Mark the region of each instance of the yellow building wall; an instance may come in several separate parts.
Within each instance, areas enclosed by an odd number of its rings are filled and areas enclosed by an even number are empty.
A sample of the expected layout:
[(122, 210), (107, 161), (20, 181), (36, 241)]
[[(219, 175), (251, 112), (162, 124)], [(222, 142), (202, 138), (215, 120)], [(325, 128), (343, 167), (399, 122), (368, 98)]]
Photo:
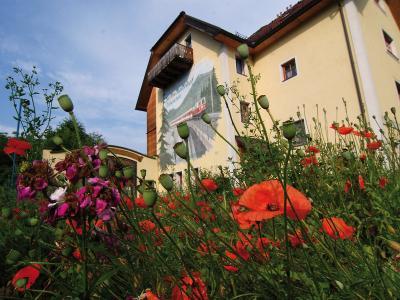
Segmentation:
[[(312, 132), (313, 125), (312, 118), (317, 116), (317, 104), (319, 112), (319, 119), (323, 121), (323, 109), (326, 109), (328, 124), (334, 121), (340, 122), (345, 119), (345, 110), (343, 105), (342, 98), (346, 100), (348, 108), (349, 119), (354, 122), (360, 111), (358, 100), (343, 29), (337, 6), (332, 6), (268, 48), (262, 53), (254, 57), (254, 70), (262, 76), (258, 86), (259, 93), (267, 95), (270, 101), (270, 108), (276, 120), (284, 121), (291, 117), (297, 119), (296, 114), (299, 107), (303, 116), (303, 103), (306, 110), (306, 120)], [(295, 57), (298, 75), (283, 82), (281, 65)], [(270, 128), (272, 123), (266, 116)]]
[[(400, 83), (400, 31), (393, 17), (389, 8), (384, 1), (381, 1), (382, 9), (375, 1), (365, 0), (360, 0), (355, 2), (361, 16), (361, 24), (365, 43), (367, 50), (369, 62), (382, 114), (386, 111), (390, 111), (391, 107), (399, 108), (400, 104), (399, 96), (395, 84), (396, 81)], [(386, 50), (383, 33), (383, 29), (393, 39), (397, 54), (397, 58)]]

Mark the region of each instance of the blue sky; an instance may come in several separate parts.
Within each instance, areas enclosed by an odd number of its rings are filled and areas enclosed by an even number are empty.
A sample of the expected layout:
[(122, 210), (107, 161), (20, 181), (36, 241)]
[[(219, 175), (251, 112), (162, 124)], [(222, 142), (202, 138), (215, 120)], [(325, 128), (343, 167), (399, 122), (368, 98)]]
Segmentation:
[[(228, 0), (121, 0), (117, 1), (105, 0), (90, 0), (86, 1), (74, 0), (2, 0), (0, 14), (0, 132), (12, 133), (16, 127), (16, 122), (13, 118), (14, 112), (11, 104), (8, 100), (8, 91), (4, 88), (7, 76), (12, 74), (12, 67), (17, 66), (30, 71), (33, 65), (38, 66), (40, 83), (59, 80), (64, 86), (64, 91), (74, 100), (76, 117), (83, 123), (88, 131), (101, 133), (109, 143), (131, 148), (144, 152), (146, 148), (146, 113), (134, 110), (138, 94), (152, 46), (181, 11), (211, 23), (234, 33), (249, 35), (274, 18), (289, 5), (298, 2), (294, 0), (271, 0), (267, 1), (251, 0), (246, 1)], [(57, 125), (66, 115), (58, 110), (52, 126)]]

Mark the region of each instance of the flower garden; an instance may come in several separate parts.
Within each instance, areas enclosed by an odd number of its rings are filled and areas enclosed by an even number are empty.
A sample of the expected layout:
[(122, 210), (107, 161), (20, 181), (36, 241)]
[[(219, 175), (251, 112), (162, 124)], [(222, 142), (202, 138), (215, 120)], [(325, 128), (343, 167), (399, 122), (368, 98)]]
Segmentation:
[[(1, 195), (0, 238), (0, 297), (8, 299), (24, 298), (32, 299), (286, 299), (398, 299), (400, 292), (400, 130), (395, 107), (385, 114), (385, 127), (374, 133), (367, 121), (360, 116), (357, 120), (326, 120), (326, 111), (308, 121), (310, 136), (306, 145), (295, 147), (293, 141), (297, 133), (292, 118), (285, 122), (277, 122), (272, 118), (273, 108), (266, 96), (257, 93), (257, 76), (252, 73), (249, 64), (249, 82), (252, 88), (253, 110), (244, 132), (237, 132), (244, 146), (233, 169), (221, 167), (217, 173), (202, 171), (199, 175), (192, 167), (188, 146), (189, 129), (186, 123), (178, 125), (178, 132), (183, 141), (174, 146), (175, 153), (187, 162), (186, 185), (178, 187), (167, 173), (160, 176), (157, 190), (148, 184), (145, 170), (141, 170), (137, 196), (129, 186), (133, 175), (133, 168), (125, 167), (105, 144), (68, 149), (65, 158), (52, 168), (47, 160), (30, 159), (31, 144), (22, 139), (10, 138), (2, 151), (20, 156), (20, 166), (14, 190)], [(64, 94), (58, 98), (59, 105), (74, 120), (74, 107), (70, 98)], [(224, 102), (235, 101), (235, 89), (220, 85), (216, 87)], [(272, 128), (267, 128), (262, 116), (266, 110), (273, 123)], [(242, 58), (248, 58), (248, 49), (243, 45), (237, 49)], [(63, 146), (63, 139), (57, 136), (52, 139), (55, 144)], [(212, 127), (209, 117), (206, 113), (201, 119)], [(297, 118), (307, 118), (299, 110)], [(76, 138), (80, 144), (78, 129)]]

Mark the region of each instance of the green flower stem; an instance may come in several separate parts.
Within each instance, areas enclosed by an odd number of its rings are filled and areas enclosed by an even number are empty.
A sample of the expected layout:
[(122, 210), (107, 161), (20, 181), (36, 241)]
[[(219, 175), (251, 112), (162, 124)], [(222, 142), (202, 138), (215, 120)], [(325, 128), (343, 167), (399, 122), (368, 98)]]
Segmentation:
[(78, 144), (79, 148), (83, 147), (82, 146), (82, 145), (79, 133), (78, 125), (77, 121), (73, 112), (71, 112), (73, 111), (69, 112), (71, 120), (74, 126), (75, 131)]
[(187, 164), (188, 184), (188, 186), (191, 196), (191, 204), (193, 209), (197, 208), (196, 207), (196, 201), (195, 196), (192, 185), (191, 179), (190, 164), (191, 166), (190, 161), (189, 144), (187, 139), (186, 138), (185, 142), (187, 150), (187, 160), (186, 158)]
[(292, 140), (289, 140), (289, 147), (284, 166), (284, 177), (283, 181), (284, 197), (284, 230), (285, 234), (286, 254), (286, 258), (287, 262), (286, 267), (287, 282), (288, 290), (288, 299), (292, 298), (291, 297), (291, 292), (290, 271), (291, 268), (290, 263), (290, 251), (288, 233), (288, 228), (287, 207), (288, 198), (287, 189), (287, 178), (288, 164), (293, 146)]
[(240, 154), (234, 146), (226, 139), (214, 128), (216, 127), (213, 127), (210, 123), (210, 126), (216, 134), (220, 137), (239, 155), (240, 155)]
[(240, 137), (240, 134), (236, 126), (231, 113), (228, 103), (226, 99), (226, 97), (224, 94), (223, 98), (227, 109), (229, 114), (230, 119), (235, 130), (238, 136)]
[(256, 110), (257, 115), (261, 124), (263, 133), (268, 144), (269, 144), (269, 140), (265, 125), (262, 119), (258, 105), (257, 99), (256, 86), (254, 75), (252, 71), (252, 69), (249, 62), (247, 62), (247, 65), (249, 73), (251, 86), (252, 90), (252, 94)]

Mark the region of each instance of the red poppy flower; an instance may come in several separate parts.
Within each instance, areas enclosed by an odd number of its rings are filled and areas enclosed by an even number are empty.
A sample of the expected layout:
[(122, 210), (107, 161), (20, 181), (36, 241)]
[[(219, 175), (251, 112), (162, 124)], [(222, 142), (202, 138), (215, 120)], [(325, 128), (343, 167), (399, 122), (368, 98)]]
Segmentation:
[(347, 135), (351, 133), (354, 129), (351, 127), (342, 126), (340, 127), (339, 127), (336, 129), (339, 134), (343, 135)]
[(139, 225), (143, 232), (149, 232), (153, 231), (156, 227), (156, 226), (152, 221), (148, 220), (144, 220), (139, 222)]
[(27, 266), (23, 268), (16, 272), (12, 280), (12, 283), (15, 288), (20, 292), (22, 292), (26, 289), (30, 289), (30, 288), (35, 282), (39, 276), (40, 274), (41, 265), (37, 264), (32, 264), (34, 265)]
[(359, 186), (361, 190), (365, 190), (365, 183), (363, 178), (360, 174), (358, 177)]
[(14, 153), (21, 156), (26, 155), (25, 151), (32, 148), (32, 147), (30, 143), (24, 140), (15, 138), (9, 138), (6, 145), (5, 144), (4, 151), (7, 155), (8, 154)]
[(383, 188), (381, 189), (385, 188), (386, 184), (387, 185), (389, 181), (386, 177), (381, 177), (379, 180), (379, 184), (380, 188)]
[(357, 131), (358, 130), (353, 130), (353, 134), (359, 137), (361, 137), (362, 136), (361, 132)]
[(355, 228), (346, 224), (344, 220), (341, 218), (334, 217), (330, 218), (326, 218), (322, 219), (322, 230), (327, 234), (333, 239), (342, 239), (342, 240), (346, 239), (350, 239), (352, 238), (355, 231)]
[(369, 138), (374, 138), (375, 136), (376, 135), (372, 132), (368, 131), (364, 131), (360, 133), (364, 136), (362, 137)]
[(301, 229), (296, 229), (295, 233), (292, 235), (293, 234), (289, 234), (289, 240), (292, 247), (295, 248), (304, 244), (305, 244), (305, 239), (303, 238)]
[(233, 189), (232, 191), (234, 196), (239, 196), (243, 194), (245, 190), (244, 190), (241, 188), (233, 188)]
[(318, 165), (318, 161), (315, 155), (311, 155), (311, 156), (306, 157), (301, 160), (301, 163), (303, 167), (307, 167), (311, 165), (316, 165), (316, 166)]
[(362, 162), (364, 162), (366, 160), (367, 156), (365, 153), (361, 153), (359, 157)]
[(230, 265), (224, 265), (224, 267), (223, 265), (224, 269), (230, 272), (238, 272), (239, 269), (237, 267)]
[(74, 258), (80, 261), (82, 260), (82, 256), (79, 248), (76, 248), (73, 252), (72, 254)]
[(146, 289), (145, 294), (146, 298), (144, 299), (149, 300), (159, 300), (158, 296), (153, 293), (150, 289)]
[(135, 199), (134, 201), (136, 206), (140, 208), (147, 208), (146, 204), (145, 204), (143, 196), (140, 196), (136, 198)]
[(125, 196), (123, 198), (123, 203), (124, 201), (126, 205), (129, 210), (132, 210), (133, 208), (133, 203), (129, 197)]
[[(237, 213), (237, 217), (243, 221), (254, 222), (273, 218), (284, 213), (284, 191), (281, 183), (277, 180), (270, 180), (257, 184), (256, 184), (248, 188), (239, 200), (238, 204), (243, 208)], [(311, 210), (311, 203), (306, 196), (292, 186), (287, 185), (287, 192), (289, 199), (287, 205), (287, 216), (292, 219), (296, 220), (298, 216), (300, 220), (305, 219), (308, 214)]]
[(209, 179), (208, 178), (201, 180), (201, 184), (208, 192), (212, 192), (216, 190), (218, 187), (218, 186), (213, 179)]
[(306, 152), (315, 154), (320, 152), (320, 151), (317, 147), (313, 146), (309, 146), (306, 150)]
[(370, 150), (375, 150), (379, 149), (382, 145), (382, 142), (380, 141), (375, 141), (373, 142), (367, 143), (367, 148)]
[(193, 271), (192, 276), (185, 275), (181, 280), (183, 283), (181, 287), (175, 285), (172, 290), (171, 300), (208, 300), (207, 289), (205, 284), (200, 277), (200, 273), (194, 272)]
[(351, 181), (348, 179), (347, 179), (345, 183), (344, 190), (345, 193), (348, 193), (352, 185)]

